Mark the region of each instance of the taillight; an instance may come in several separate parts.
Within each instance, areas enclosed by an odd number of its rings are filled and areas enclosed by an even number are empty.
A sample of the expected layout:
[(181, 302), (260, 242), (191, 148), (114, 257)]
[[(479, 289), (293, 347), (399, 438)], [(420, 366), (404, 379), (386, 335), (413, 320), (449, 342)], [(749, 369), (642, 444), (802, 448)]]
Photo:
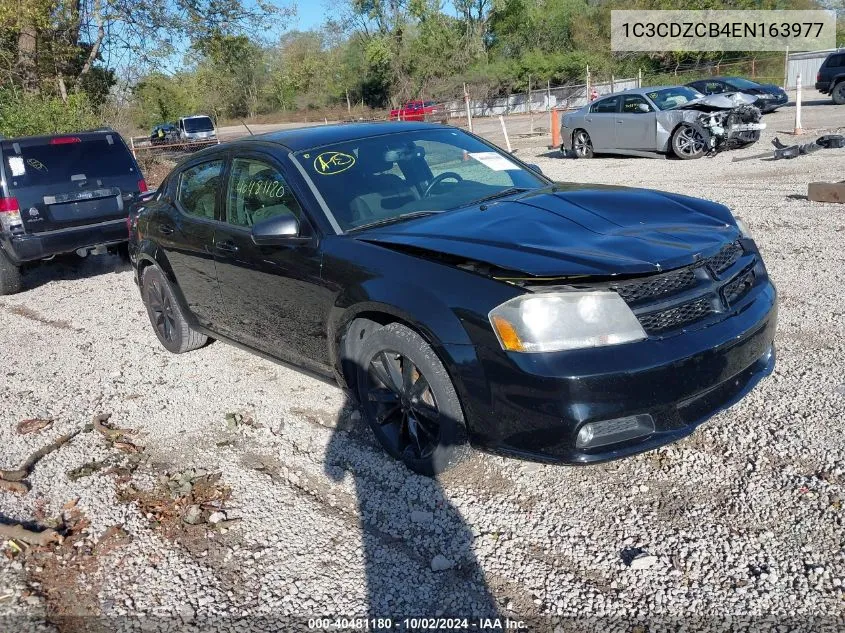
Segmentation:
[(23, 227), (18, 200), (12, 196), (8, 198), (0, 198), (0, 227), (6, 231), (11, 232), (23, 232)]
[(138, 181), (138, 188), (140, 193), (144, 193), (148, 191), (148, 187), (144, 179), (142, 179)]
[(78, 137), (57, 137), (50, 140), (49, 144), (54, 145), (58, 145), (76, 143), (82, 143), (81, 139)]
[(821, 82), (821, 71), (817, 72), (816, 82)]

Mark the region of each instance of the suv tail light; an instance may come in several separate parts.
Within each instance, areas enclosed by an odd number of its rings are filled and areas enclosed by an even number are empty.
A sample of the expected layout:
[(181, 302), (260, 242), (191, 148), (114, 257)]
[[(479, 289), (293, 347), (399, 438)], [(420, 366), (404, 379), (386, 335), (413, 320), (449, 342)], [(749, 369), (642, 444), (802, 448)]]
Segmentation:
[(13, 197), (8, 198), (0, 198), (0, 226), (4, 230), (11, 233), (16, 233), (23, 232), (23, 225), (18, 200)]
[(138, 188), (140, 193), (144, 193), (148, 191), (148, 187), (144, 179), (142, 179), (138, 181)]
[(821, 73), (819, 70), (817, 73), (816, 82), (821, 82)]

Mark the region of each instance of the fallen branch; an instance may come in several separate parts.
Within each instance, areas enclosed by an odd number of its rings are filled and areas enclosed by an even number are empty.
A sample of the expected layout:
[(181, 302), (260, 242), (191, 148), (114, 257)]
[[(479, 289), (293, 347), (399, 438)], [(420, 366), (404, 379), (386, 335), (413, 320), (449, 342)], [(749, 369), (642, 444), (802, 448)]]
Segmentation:
[(28, 530), (20, 525), (4, 525), (0, 524), (0, 539), (20, 541), (27, 544), (35, 546), (45, 546), (55, 542), (61, 542), (61, 536), (54, 530), (49, 528), (39, 532)]
[(125, 435), (131, 435), (137, 432), (133, 429), (112, 428), (105, 423), (110, 419), (111, 414), (109, 413), (94, 415), (93, 422), (93, 426), (95, 430), (105, 437), (108, 441), (113, 442), (120, 440)]
[(10, 482), (18, 482), (28, 477), (36, 464), (46, 455), (56, 450), (79, 434), (82, 429), (77, 430), (62, 436), (55, 441), (34, 452), (30, 456), (18, 470), (0, 470), (0, 479)]

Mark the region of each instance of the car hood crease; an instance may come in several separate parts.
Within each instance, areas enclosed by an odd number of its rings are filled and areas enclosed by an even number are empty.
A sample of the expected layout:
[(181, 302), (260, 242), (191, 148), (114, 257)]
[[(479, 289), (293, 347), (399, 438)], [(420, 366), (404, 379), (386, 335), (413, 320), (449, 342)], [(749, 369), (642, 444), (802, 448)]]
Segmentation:
[(375, 227), (356, 234), (356, 239), (394, 247), (404, 246), (479, 262), (537, 277), (562, 276), (646, 274), (683, 266), (716, 252), (725, 244), (738, 238), (738, 231), (725, 207), (714, 203), (661, 192), (623, 187), (563, 185), (554, 194), (545, 191), (485, 205), (465, 208), (383, 227)]

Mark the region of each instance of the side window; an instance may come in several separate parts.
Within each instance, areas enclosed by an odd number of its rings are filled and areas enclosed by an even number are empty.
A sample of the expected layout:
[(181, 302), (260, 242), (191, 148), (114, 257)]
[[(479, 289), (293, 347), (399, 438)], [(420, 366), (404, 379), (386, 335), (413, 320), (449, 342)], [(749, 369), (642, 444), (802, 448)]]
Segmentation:
[[(622, 111), (624, 113), (642, 114), (652, 111), (652, 109), (648, 102), (642, 97), (638, 95), (628, 95), (624, 97)], [(645, 105), (647, 109), (642, 109), (640, 105)]]
[(212, 160), (187, 169), (180, 174), (177, 199), (184, 212), (194, 216), (212, 220), (216, 219), (217, 192), (220, 184), (224, 160)]
[(718, 94), (726, 91), (727, 87), (726, 85), (720, 82), (716, 81), (709, 81), (705, 83), (705, 94)]
[(619, 97), (612, 97), (595, 102), (591, 107), (589, 112), (593, 113), (616, 113)]
[(227, 200), (226, 221), (234, 226), (250, 227), (262, 221), (281, 215), (292, 215), (301, 220), (302, 215), (301, 208), (284, 179), (277, 169), (264, 161), (248, 158), (238, 158), (233, 160), (232, 169), (228, 189)]
[(845, 55), (831, 55), (826, 65), (827, 67), (836, 68), (840, 67), (845, 66)]

